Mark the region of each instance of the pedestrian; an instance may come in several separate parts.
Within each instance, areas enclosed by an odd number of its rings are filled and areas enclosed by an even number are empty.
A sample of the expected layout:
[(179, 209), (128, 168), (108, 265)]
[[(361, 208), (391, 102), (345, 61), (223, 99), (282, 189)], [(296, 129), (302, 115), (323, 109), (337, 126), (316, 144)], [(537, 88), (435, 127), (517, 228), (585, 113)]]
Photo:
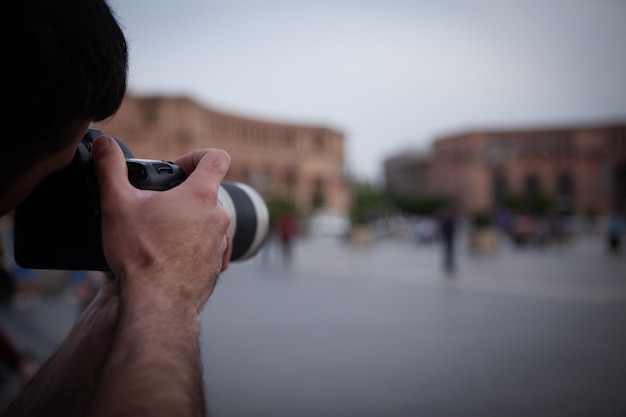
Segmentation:
[(289, 264), (292, 262), (293, 252), (293, 241), (297, 231), (297, 224), (296, 219), (293, 213), (289, 211), (282, 213), (278, 220), (279, 237), (280, 237), (282, 252), (282, 256), (284, 264)]
[[(215, 149), (197, 150), (173, 160), (188, 176), (184, 182), (170, 190), (159, 192), (136, 189), (129, 183), (126, 161), (118, 143), (111, 137), (103, 135), (96, 138), (91, 149), (94, 173), (99, 184), (103, 252), (111, 271), (94, 299), (79, 317), (59, 349), (32, 379), (6, 411), (5, 416), (192, 416), (204, 415), (205, 411), (199, 341), (200, 313), (215, 287), (219, 273), (227, 268), (230, 256), (229, 215), (217, 199), (219, 186), (230, 164), (230, 157), (223, 151)], [(91, 123), (109, 118), (118, 109), (125, 94), (128, 63), (126, 40), (120, 27), (105, 0), (21, 0), (3, 3), (0, 43), (3, 56), (3, 101), (6, 107), (1, 114), (0, 217), (13, 210), (48, 176), (70, 165), (80, 143)]]
[(609, 225), (607, 235), (607, 240), (609, 252), (615, 254), (619, 253), (621, 249), (622, 243), (625, 227), (625, 222), (624, 215), (620, 212), (616, 210), (612, 214), (609, 221)]
[(443, 251), (443, 264), (445, 272), (450, 275), (454, 273), (455, 269), (455, 248), (456, 220), (453, 212), (451, 208), (445, 208), (440, 217), (440, 229)]

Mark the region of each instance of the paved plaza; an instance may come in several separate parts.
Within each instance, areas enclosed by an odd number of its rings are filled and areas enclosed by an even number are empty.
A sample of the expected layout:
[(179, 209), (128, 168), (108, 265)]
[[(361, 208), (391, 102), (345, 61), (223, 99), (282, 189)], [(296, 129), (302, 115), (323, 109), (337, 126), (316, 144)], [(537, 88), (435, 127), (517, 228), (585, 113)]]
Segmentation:
[[(470, 256), (463, 241), (457, 245), (458, 270), (451, 277), (442, 272), (440, 248), (436, 245), (420, 245), (402, 240), (385, 239), (367, 247), (355, 247), (330, 238), (313, 238), (297, 241), (292, 263), (285, 265), (277, 252), (262, 254), (250, 261), (233, 265), (222, 277), (203, 314), (202, 342), (207, 401), (213, 415), (218, 417), (263, 416), (388, 417), (439, 416), (626, 416), (626, 254), (609, 256), (599, 235), (576, 239), (568, 246), (518, 250), (505, 245), (493, 256)], [(38, 307), (24, 309), (6, 308), (0, 311), (0, 323), (26, 351), (41, 360), (49, 356), (67, 333), (76, 315), (76, 305), (60, 292), (51, 291)], [(62, 279), (55, 275), (48, 282)]]

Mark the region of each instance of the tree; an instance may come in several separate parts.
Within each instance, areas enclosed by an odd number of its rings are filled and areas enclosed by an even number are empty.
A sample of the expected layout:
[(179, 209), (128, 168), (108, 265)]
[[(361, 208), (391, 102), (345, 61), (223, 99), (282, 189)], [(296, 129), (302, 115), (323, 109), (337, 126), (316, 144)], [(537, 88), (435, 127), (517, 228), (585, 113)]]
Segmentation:
[(387, 214), (393, 207), (389, 200), (381, 193), (375, 190), (370, 183), (361, 183), (355, 185), (355, 196), (351, 212), (351, 219), (354, 224), (365, 224), (369, 219)]
[(270, 220), (270, 224), (276, 224), (277, 220), (281, 215), (286, 214), (295, 214), (297, 211), (295, 204), (292, 200), (284, 199), (267, 199), (266, 203), (268, 210)]

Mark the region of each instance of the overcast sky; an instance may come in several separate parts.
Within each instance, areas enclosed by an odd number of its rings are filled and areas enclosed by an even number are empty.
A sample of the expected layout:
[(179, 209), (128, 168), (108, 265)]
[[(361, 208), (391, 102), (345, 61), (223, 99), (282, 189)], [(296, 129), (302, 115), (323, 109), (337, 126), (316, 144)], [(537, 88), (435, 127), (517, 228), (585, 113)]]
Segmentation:
[(626, 0), (377, 0), (110, 0), (125, 30), (131, 48), (130, 91), (137, 93), (167, 93), (188, 95), (205, 105), (244, 116), (266, 118), (280, 122), (328, 125), (345, 133), (348, 170), (363, 179), (379, 180), (384, 159), (399, 152), (426, 147), (438, 136), (474, 128), (539, 126), (626, 120)]

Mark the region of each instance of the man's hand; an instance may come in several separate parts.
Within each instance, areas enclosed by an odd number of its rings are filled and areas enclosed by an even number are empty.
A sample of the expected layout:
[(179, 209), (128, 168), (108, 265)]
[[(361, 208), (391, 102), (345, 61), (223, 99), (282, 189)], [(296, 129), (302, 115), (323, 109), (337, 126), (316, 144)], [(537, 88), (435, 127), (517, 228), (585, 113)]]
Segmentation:
[(213, 149), (198, 150), (174, 161), (188, 174), (188, 178), (180, 185), (170, 190), (159, 192), (135, 189), (128, 181), (126, 164), (120, 148), (112, 138), (101, 136), (94, 142), (93, 153), (96, 172), (100, 186), (102, 218), (103, 247), (106, 259), (112, 270), (121, 281), (123, 292), (138, 294), (152, 292), (158, 299), (177, 298), (176, 302), (193, 305), (197, 311), (201, 309), (214, 288), (219, 272), (227, 267), (228, 246), (227, 231), (230, 218), (217, 199), (219, 185), (230, 165), (230, 157), (224, 151)]
[(226, 233), (229, 223), (228, 215), (217, 200), (218, 187), (230, 164), (230, 158), (225, 152), (212, 149), (196, 151), (175, 160), (189, 176), (185, 182), (171, 190), (156, 192), (135, 189), (128, 181), (126, 163), (117, 142), (108, 137), (99, 137), (94, 144), (94, 160), (101, 191), (103, 246), (106, 258), (121, 287), (111, 275), (103, 281), (98, 295), (83, 313), (60, 349), (33, 379), (8, 411), (6, 415), (45, 415), (84, 416), (91, 410), (93, 415), (202, 415), (204, 408), (198, 340), (199, 312), (214, 288), (219, 272), (227, 267), (230, 250)]
[(93, 144), (93, 155), (100, 188), (104, 255), (121, 286), (117, 332), (92, 406), (93, 416), (146, 414), (151, 415), (204, 415), (204, 405), (198, 337), (200, 312), (215, 286), (219, 272), (226, 268), (230, 252), (227, 232), (230, 221), (228, 214), (217, 200), (219, 186), (230, 164), (230, 157), (223, 151), (211, 149), (197, 151), (175, 160), (189, 176), (177, 187), (161, 192), (136, 189), (129, 183), (126, 164), (119, 146), (112, 138), (101, 136)]

